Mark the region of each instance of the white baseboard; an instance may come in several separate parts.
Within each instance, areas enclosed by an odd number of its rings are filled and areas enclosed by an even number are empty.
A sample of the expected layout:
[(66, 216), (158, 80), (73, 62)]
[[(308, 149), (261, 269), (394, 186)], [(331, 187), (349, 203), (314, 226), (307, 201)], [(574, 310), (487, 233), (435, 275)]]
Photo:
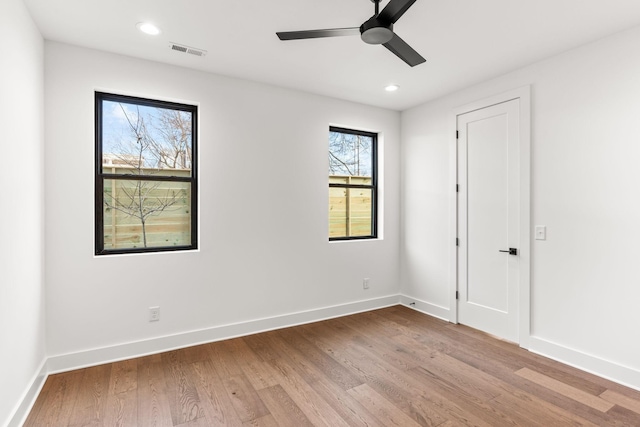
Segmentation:
[(533, 352), (576, 368), (607, 379), (634, 389), (640, 390), (640, 370), (621, 365), (568, 347), (551, 342), (532, 335), (529, 339), (529, 351)]
[(400, 303), (408, 307), (429, 315), (440, 319), (449, 322), (450, 316), (450, 309), (411, 297), (406, 295), (400, 294)]
[(47, 363), (48, 374), (63, 372), (162, 352), (227, 339), (338, 317), (395, 305), (399, 303), (399, 295), (391, 295), (383, 297), (327, 307), (238, 323), (219, 326), (141, 341), (94, 349), (62, 355), (50, 356)]
[(29, 386), (24, 392), (20, 402), (14, 410), (12, 415), (10, 416), (6, 427), (18, 427), (22, 426), (28, 415), (47, 378), (48, 374), (46, 370), (46, 357), (41, 363), (39, 368)]

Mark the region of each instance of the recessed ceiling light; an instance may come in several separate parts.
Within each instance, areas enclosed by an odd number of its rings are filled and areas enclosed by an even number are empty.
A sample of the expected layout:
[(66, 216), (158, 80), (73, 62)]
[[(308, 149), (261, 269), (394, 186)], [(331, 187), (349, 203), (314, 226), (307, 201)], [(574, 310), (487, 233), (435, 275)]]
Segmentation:
[(399, 88), (399, 86), (394, 84), (392, 84), (385, 87), (385, 91), (389, 92), (393, 92), (398, 90)]
[(136, 25), (136, 26), (139, 30), (147, 34), (152, 35), (156, 35), (160, 34), (160, 29), (154, 25), (150, 23), (145, 22), (141, 22)]

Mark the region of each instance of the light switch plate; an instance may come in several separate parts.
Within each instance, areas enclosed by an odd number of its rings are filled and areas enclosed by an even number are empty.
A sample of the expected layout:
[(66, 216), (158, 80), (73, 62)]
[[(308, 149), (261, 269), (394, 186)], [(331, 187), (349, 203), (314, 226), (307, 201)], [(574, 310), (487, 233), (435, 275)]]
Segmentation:
[(538, 240), (546, 240), (546, 226), (542, 225), (539, 225), (535, 227), (535, 239)]

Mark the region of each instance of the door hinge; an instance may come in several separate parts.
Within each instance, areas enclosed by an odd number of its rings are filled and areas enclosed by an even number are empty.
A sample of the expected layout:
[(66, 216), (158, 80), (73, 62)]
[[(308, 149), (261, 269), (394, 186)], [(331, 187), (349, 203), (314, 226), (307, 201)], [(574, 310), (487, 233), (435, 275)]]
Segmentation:
[(456, 295), (455, 296), (457, 301), (459, 298), (459, 291), (456, 291)]
[(459, 192), (459, 186), (460, 185), (456, 184), (456, 192)]
[(459, 238), (456, 238), (456, 246), (459, 246)]
[(456, 130), (456, 139), (460, 138), (459, 137), (459, 132), (460, 131)]

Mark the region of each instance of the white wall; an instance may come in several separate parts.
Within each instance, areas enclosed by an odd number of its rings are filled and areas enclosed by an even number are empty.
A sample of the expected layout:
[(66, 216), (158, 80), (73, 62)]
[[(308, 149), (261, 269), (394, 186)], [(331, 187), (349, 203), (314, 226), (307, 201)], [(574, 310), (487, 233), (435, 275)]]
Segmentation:
[(640, 342), (638, 338), (640, 287), (640, 247), (637, 243), (640, 232), (640, 77), (640, 28), (636, 28), (565, 53), (509, 74), (404, 112), (402, 116), (402, 206), (403, 240), (401, 246), (401, 292), (443, 311), (450, 310), (448, 295), (450, 287), (448, 248), (456, 234), (448, 227), (450, 215), (449, 146), (452, 142), (452, 110), (456, 107), (524, 85), (532, 84), (532, 225), (547, 225), (547, 241), (532, 241), (531, 306), (532, 349), (640, 388)]
[[(59, 356), (221, 326), (397, 295), (399, 276), (399, 113), (273, 87), (47, 41), (45, 50), (46, 124), (46, 239), (48, 352), (54, 361)], [(95, 89), (199, 104), (200, 117), (200, 250), (196, 252), (94, 257), (94, 93)], [(373, 241), (328, 243), (327, 137), (329, 124), (382, 132), (384, 200), (380, 207), (384, 217), (383, 239)], [(160, 305), (162, 319), (156, 323), (147, 322), (147, 307)], [(118, 353), (115, 358), (134, 352), (158, 350), (152, 346)], [(371, 289), (363, 291), (362, 278), (371, 278)], [(72, 355), (59, 368), (69, 367)]]
[(44, 336), (44, 320), (43, 249), (44, 245), (43, 146), (43, 41), (21, 0), (3, 0), (0, 4), (0, 40), (6, 41), (0, 45), (0, 120), (2, 155), (0, 178), (2, 185), (0, 231), (1, 238), (0, 251), (0, 425), (7, 423), (23, 401), (32, 398), (33, 385), (45, 359)]

